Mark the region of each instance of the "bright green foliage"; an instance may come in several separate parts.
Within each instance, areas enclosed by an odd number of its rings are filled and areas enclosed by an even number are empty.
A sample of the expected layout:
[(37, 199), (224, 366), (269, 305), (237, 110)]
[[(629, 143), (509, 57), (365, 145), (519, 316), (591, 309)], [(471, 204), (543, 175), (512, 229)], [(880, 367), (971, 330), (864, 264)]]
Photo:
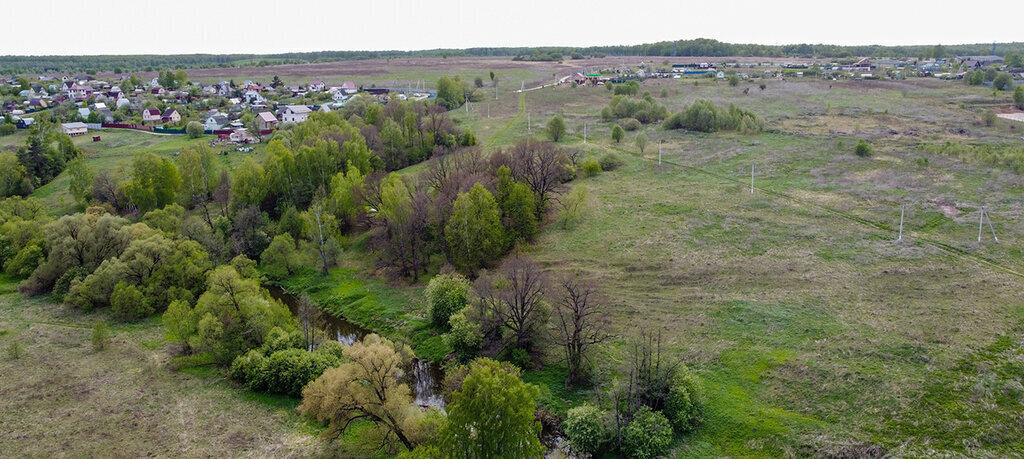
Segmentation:
[(872, 148), (863, 138), (856, 143), (854, 151), (857, 156), (864, 157), (870, 157), (873, 153)]
[(127, 247), (133, 237), (127, 226), (128, 220), (109, 214), (101, 208), (91, 207), (84, 212), (64, 216), (57, 220), (48, 224), (42, 231), (49, 249), (46, 263), (33, 273), (32, 278), (22, 287), (27, 293), (36, 294), (49, 290), (55, 281), (72, 268), (81, 267), (90, 272), (96, 269), (103, 260), (119, 256)]
[(434, 325), (440, 328), (448, 328), (450, 316), (466, 307), (470, 285), (468, 280), (460, 274), (439, 274), (430, 280), (425, 292), (430, 309), (431, 319)]
[(624, 83), (620, 84), (614, 86), (614, 95), (621, 95), (632, 96), (638, 94), (640, 89), (640, 86), (638, 82), (634, 80), (631, 80)]
[(181, 179), (181, 190), (180, 203), (187, 208), (203, 205), (208, 202), (219, 184), (221, 169), (217, 160), (210, 148), (204, 145), (199, 145), (194, 147), (183, 150), (178, 158), (178, 166)]
[(531, 240), (536, 234), (538, 229), (536, 196), (526, 184), (514, 180), (511, 175), (511, 170), (506, 166), (501, 166), (497, 172), (498, 179), (497, 196), (498, 204), (502, 214), (502, 221), (505, 227), (509, 244), (519, 241)]
[(739, 85), (740, 80), (738, 76), (739, 75), (733, 74), (729, 76), (728, 81), (729, 86), (735, 87)]
[(614, 170), (623, 165), (624, 163), (620, 158), (613, 153), (608, 153), (601, 157), (599, 161), (600, 167), (602, 171), (609, 171)]
[(270, 329), (278, 327), (288, 331), (295, 329), (294, 320), (286, 306), (270, 297), (268, 292), (259, 285), (258, 280), (244, 277), (233, 266), (220, 266), (209, 273), (207, 291), (201, 295), (191, 315), (193, 321), (197, 321), (196, 334), (190, 337), (190, 346), (196, 350), (212, 352), (217, 359), (225, 363), (249, 349), (260, 346)]
[(69, 162), (67, 166), (66, 170), (70, 177), (69, 190), (76, 201), (81, 204), (85, 204), (90, 195), (92, 184), (95, 177), (94, 173), (88, 166), (83, 158), (79, 156)]
[(1018, 86), (1014, 89), (1013, 96), (1013, 100), (1015, 107), (1021, 110), (1024, 110), (1024, 85)]
[(534, 417), (539, 389), (520, 380), (518, 370), (510, 369), (493, 360), (484, 358), (473, 362), (460, 390), (453, 394), (451, 403), (448, 407), (448, 421), (439, 433), (440, 448), (455, 457), (478, 458), (538, 458), (543, 456), (544, 449), (539, 440), (541, 425)]
[(114, 288), (110, 298), (110, 304), (115, 315), (123, 320), (137, 320), (149, 316), (153, 311), (152, 307), (136, 286), (128, 284), (124, 281), (120, 281)]
[(298, 397), (306, 385), (320, 376), (328, 368), (338, 366), (342, 361), (341, 357), (328, 352), (324, 351), (319, 350), (313, 352), (297, 348), (291, 348), (275, 351), (265, 357), (263, 351), (254, 349), (236, 358), (231, 365), (231, 374), (233, 379), (246, 384), (254, 391), (268, 392)]
[(1006, 72), (1000, 72), (993, 80), (993, 88), (1000, 90), (1009, 90), (1013, 88), (1013, 79), (1011, 75)]
[(446, 226), (445, 231), (452, 263), (463, 272), (472, 273), (499, 257), (504, 249), (504, 234), (497, 205), (492, 194), (477, 182), (469, 192), (460, 194), (454, 203), (453, 212)]
[(998, 117), (994, 110), (990, 109), (987, 109), (982, 112), (982, 121), (985, 125), (990, 127), (994, 125), (998, 119)]
[(102, 351), (106, 349), (109, 344), (110, 338), (110, 329), (105, 320), (100, 319), (96, 321), (92, 329), (91, 338), (93, 349), (97, 351)]
[(449, 110), (456, 108), (462, 105), (465, 101), (462, 85), (458, 81), (446, 76), (439, 79), (437, 85), (437, 103)]
[(133, 205), (143, 212), (163, 207), (173, 202), (181, 186), (181, 179), (178, 170), (170, 160), (158, 156), (152, 153), (139, 153), (133, 160), (131, 170), (131, 179), (123, 185), (125, 193)]
[(662, 413), (653, 411), (648, 406), (643, 406), (634, 416), (628, 425), (622, 430), (622, 449), (627, 456), (633, 458), (651, 458), (661, 456), (667, 453), (673, 438), (672, 428), (668, 420)]
[(203, 125), (197, 121), (189, 121), (186, 125), (185, 130), (188, 137), (194, 139), (201, 137), (204, 133), (205, 130)]
[(585, 404), (569, 409), (561, 427), (568, 439), (573, 451), (591, 454), (596, 453), (609, 438), (609, 433), (606, 423), (606, 415), (598, 408), (589, 404)]
[(676, 432), (685, 433), (694, 430), (702, 421), (705, 401), (703, 389), (695, 374), (684, 367), (676, 374), (676, 379), (670, 388), (663, 412), (670, 421)]
[(647, 137), (646, 131), (642, 131), (635, 136), (634, 142), (641, 153), (643, 153), (649, 142), (648, 135)]
[(39, 265), (43, 263), (45, 256), (43, 248), (38, 243), (34, 243), (23, 248), (12, 258), (8, 259), (4, 264), (4, 271), (14, 277), (25, 278), (31, 275)]
[(554, 115), (547, 124), (546, 129), (547, 133), (553, 142), (557, 142), (567, 133), (567, 127), (563, 118), (561, 115)]
[(173, 202), (161, 209), (155, 209), (148, 212), (144, 215), (142, 221), (151, 228), (162, 231), (169, 236), (173, 236), (178, 233), (185, 211), (183, 207)]
[(21, 196), (29, 194), (32, 189), (31, 181), (26, 169), (18, 160), (17, 156), (13, 153), (9, 152), (2, 152), (0, 155), (0, 198), (11, 196)]
[(625, 132), (622, 127), (617, 124), (613, 126), (611, 133), (612, 140), (616, 143), (620, 143), (624, 136)]
[(581, 162), (581, 167), (583, 174), (587, 177), (592, 177), (598, 175), (602, 172), (602, 168), (600, 163), (594, 159), (588, 159)]
[(1010, 68), (1019, 68), (1024, 67), (1024, 55), (1019, 52), (1013, 52), (1007, 53), (1004, 57), (1006, 66)]
[(578, 222), (582, 217), (588, 195), (588, 189), (586, 185), (581, 184), (573, 187), (571, 191), (559, 202), (560, 209), (559, 216), (564, 228), (568, 228)]
[(616, 119), (633, 119), (642, 124), (656, 122), (665, 119), (669, 114), (668, 109), (662, 104), (654, 102), (653, 99), (639, 99), (620, 95), (613, 97), (607, 106), (602, 109), (601, 114), (603, 120), (608, 121)]
[(449, 319), (450, 332), (444, 336), (445, 343), (454, 350), (456, 356), (460, 362), (468, 362), (476, 356), (482, 344), (483, 336), (478, 330), (476, 325), (468, 320), (464, 310), (451, 315)]
[(275, 280), (280, 280), (299, 271), (303, 267), (308, 265), (308, 257), (305, 257), (296, 247), (296, 242), (289, 233), (284, 233), (279, 235), (274, 238), (269, 246), (264, 251), (261, 256), (261, 266), (268, 277)]
[(709, 100), (701, 99), (696, 101), (685, 110), (670, 116), (663, 124), (664, 129), (683, 129), (702, 132), (733, 131), (744, 133), (761, 132), (764, 128), (764, 120), (752, 112), (741, 109), (731, 104), (725, 109), (718, 106)]
[(235, 172), (231, 188), (231, 202), (233, 207), (237, 209), (248, 206), (259, 205), (263, 200), (267, 193), (267, 189), (264, 180), (264, 168), (254, 161), (252, 157), (247, 157), (238, 168)]
[(964, 78), (968, 85), (976, 86), (985, 83), (985, 73), (981, 71), (968, 71)]
[(181, 343), (186, 352), (190, 351), (190, 347), (187, 339), (196, 332), (195, 328), (197, 324), (193, 322), (191, 316), (192, 308), (188, 302), (179, 300), (171, 301), (162, 317), (162, 322), (169, 331), (172, 340)]

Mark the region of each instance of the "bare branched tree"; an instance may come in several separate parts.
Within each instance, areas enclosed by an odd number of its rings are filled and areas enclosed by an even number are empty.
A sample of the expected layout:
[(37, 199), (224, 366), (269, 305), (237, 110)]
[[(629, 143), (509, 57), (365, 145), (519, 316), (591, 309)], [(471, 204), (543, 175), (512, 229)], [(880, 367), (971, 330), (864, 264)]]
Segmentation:
[(515, 179), (526, 182), (537, 196), (539, 201), (538, 212), (540, 216), (550, 200), (552, 194), (557, 193), (562, 187), (564, 182), (568, 177), (568, 167), (570, 161), (564, 152), (554, 144), (526, 139), (515, 145), (509, 152), (511, 159), (510, 168)]
[(479, 299), (480, 316), (493, 320), (496, 327), (507, 330), (511, 335), (505, 345), (530, 350), (535, 344), (540, 335), (541, 328), (546, 321), (548, 312), (544, 303), (544, 294), (547, 288), (546, 275), (537, 263), (525, 257), (515, 255), (503, 263), (495, 277), (482, 277), (476, 284), (475, 290)]
[(612, 337), (608, 331), (608, 317), (602, 304), (595, 284), (582, 278), (577, 271), (576, 273), (564, 276), (553, 290), (553, 296), (557, 298), (555, 307), (556, 317), (555, 326), (560, 343), (563, 349), (569, 372), (565, 383), (568, 388), (581, 382), (586, 375), (584, 366), (587, 362), (589, 348), (593, 345), (599, 344)]

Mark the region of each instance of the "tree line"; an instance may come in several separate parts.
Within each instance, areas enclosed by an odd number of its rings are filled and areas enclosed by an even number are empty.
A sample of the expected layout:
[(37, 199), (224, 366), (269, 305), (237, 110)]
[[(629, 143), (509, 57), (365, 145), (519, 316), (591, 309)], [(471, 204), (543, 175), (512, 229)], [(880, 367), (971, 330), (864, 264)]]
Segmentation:
[[(988, 43), (953, 45), (911, 45), (907, 46), (802, 44), (772, 45), (727, 43), (712, 39), (699, 38), (631, 45), (580, 47), (483, 47), (460, 49), (440, 49), (409, 51), (331, 51), (267, 54), (239, 54), (135, 55), (55, 56), (0, 56), (0, 74), (90, 71), (111, 71), (115, 73), (190, 68), (238, 67), (354, 60), (427, 57), (457, 57), (462, 56), (493, 57), (506, 56), (529, 60), (557, 60), (564, 56), (651, 56), (697, 56), (720, 57), (738, 56), (759, 57), (817, 57), (844, 58), (863, 56), (909, 58), (946, 57), (958, 55), (989, 55), (994, 44)], [(996, 43), (997, 53), (1024, 52), (1024, 42)]]

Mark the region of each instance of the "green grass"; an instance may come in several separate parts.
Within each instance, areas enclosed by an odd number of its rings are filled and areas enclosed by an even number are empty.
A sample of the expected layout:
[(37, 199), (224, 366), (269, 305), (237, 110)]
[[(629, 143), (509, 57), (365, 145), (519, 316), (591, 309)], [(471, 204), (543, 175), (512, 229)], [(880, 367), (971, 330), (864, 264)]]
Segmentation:
[[(26, 298), (10, 291), (15, 281), (5, 277), (0, 282), (6, 292), (0, 295), (0, 346), (5, 349), (11, 341), (18, 340), (25, 349), (23, 358), (15, 360), (0, 355), (0, 425), (5, 433), (0, 440), (0, 450), (27, 457), (58, 456), (157, 456), (169, 454), (234, 456), (301, 455), (322, 455), (324, 444), (315, 439), (323, 428), (300, 417), (295, 410), (297, 400), (265, 396), (235, 387), (219, 371), (195, 372), (173, 371), (169, 365), (177, 347), (162, 339), (164, 331), (158, 319), (130, 325), (120, 324), (101, 313), (85, 314), (65, 309), (44, 297)], [(112, 339), (107, 350), (95, 352), (90, 343), (91, 322), (102, 317), (111, 324)]]
[[(134, 155), (141, 152), (151, 152), (174, 160), (174, 153), (193, 146), (207, 144), (213, 136), (204, 136), (198, 139), (190, 139), (182, 135), (165, 135), (125, 129), (106, 129), (98, 131), (90, 131), (89, 135), (74, 137), (75, 143), (85, 155), (87, 165), (95, 172), (107, 171), (123, 178), (126, 173), (123, 168), (128, 167)], [(68, 188), (70, 183), (69, 174), (63, 173), (52, 181), (33, 191), (32, 196), (43, 200), (52, 215), (60, 215), (73, 212), (76, 206)], [(248, 156), (252, 156), (259, 162), (266, 144), (256, 144), (253, 152), (244, 153), (235, 151), (233, 146), (222, 146), (214, 147), (213, 152), (230, 151), (225, 155), (216, 155), (223, 167), (230, 171)], [(23, 144), (27, 135), (20, 132), (16, 135), (0, 138), (5, 145), (19, 146)], [(92, 142), (93, 134), (102, 136), (102, 142)]]
[[(708, 390), (709, 404), (704, 426), (681, 441), (676, 453), (688, 456), (770, 456), (817, 454), (859, 454), (875, 446), (899, 455), (964, 454), (969, 456), (1021, 454), (1022, 425), (1012, 422), (1010, 407), (1020, 408), (1013, 376), (1020, 344), (999, 344), (1018, 333), (1021, 251), (1015, 246), (1024, 234), (1013, 222), (1022, 209), (1017, 200), (1020, 177), (1006, 169), (951, 159), (919, 149), (920, 141), (944, 142), (971, 112), (946, 101), (977, 97), (978, 89), (929, 81), (862, 87), (852, 82), (770, 82), (763, 96), (756, 87), (748, 96), (723, 84), (658, 80), (644, 85), (653, 94), (668, 86), (671, 95), (663, 102), (675, 110), (700, 97), (735, 104), (764, 115), (774, 131), (758, 135), (710, 134), (649, 130), (653, 145), (642, 156), (630, 142), (611, 144), (608, 125), (596, 116), (611, 95), (596, 88), (555, 88), (531, 94), (535, 119), (561, 112), (569, 125), (589, 123), (589, 156), (615, 152), (627, 162), (621, 169), (577, 181), (588, 186), (591, 198), (583, 221), (572, 230), (547, 227), (528, 252), (555, 272), (577, 268), (601, 285), (612, 307), (617, 338), (602, 365), (618, 367), (626, 344), (639, 330), (661, 331), (673, 354), (697, 370)], [(987, 202), (1001, 243), (975, 242), (979, 203)], [(981, 142), (1010, 142), (1013, 130), (970, 125), (968, 137)], [(851, 148), (861, 136), (871, 137), (877, 154), (868, 160), (854, 156)], [(901, 202), (908, 205), (903, 242), (895, 244)], [(750, 163), (756, 164), (756, 193), (749, 192)], [(657, 141), (662, 140), (664, 165), (657, 167)], [(930, 160), (927, 168), (914, 162), (922, 155)]]

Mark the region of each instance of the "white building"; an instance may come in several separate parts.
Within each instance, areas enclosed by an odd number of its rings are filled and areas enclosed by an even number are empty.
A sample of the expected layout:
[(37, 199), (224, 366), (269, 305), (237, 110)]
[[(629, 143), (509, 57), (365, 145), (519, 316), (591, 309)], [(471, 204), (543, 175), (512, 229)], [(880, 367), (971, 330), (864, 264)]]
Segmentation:
[(280, 112), (282, 122), (289, 122), (298, 123), (306, 120), (311, 112), (310, 107), (303, 105), (286, 105)]

